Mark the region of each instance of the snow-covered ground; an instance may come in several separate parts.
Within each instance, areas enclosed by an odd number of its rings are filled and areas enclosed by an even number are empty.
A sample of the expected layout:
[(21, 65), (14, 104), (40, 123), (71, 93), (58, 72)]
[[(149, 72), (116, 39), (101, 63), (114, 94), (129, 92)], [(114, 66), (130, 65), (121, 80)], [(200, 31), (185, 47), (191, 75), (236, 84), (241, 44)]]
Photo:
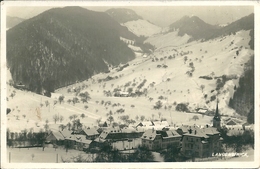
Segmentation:
[(176, 47), (187, 43), (190, 38), (190, 36), (186, 34), (183, 36), (178, 36), (178, 31), (173, 31), (175, 32), (170, 32), (168, 33), (155, 35), (148, 38), (145, 42), (147, 42), (153, 45), (158, 49), (158, 48), (171, 47)]
[(138, 36), (145, 36), (147, 37), (160, 33), (161, 29), (161, 27), (155, 25), (147, 21), (142, 19), (137, 19), (139, 20), (130, 21), (123, 24), (122, 25), (127, 27), (131, 32)]
[(71, 161), (73, 157), (77, 156), (80, 154), (85, 158), (89, 157), (87, 156), (89, 155), (83, 152), (84, 151), (72, 150), (68, 150), (68, 152), (66, 152), (66, 150), (62, 148), (58, 148), (55, 150), (56, 149), (50, 147), (46, 147), (43, 152), (41, 147), (37, 148), (11, 148), (7, 148), (6, 155), (8, 162), (13, 163), (63, 163), (62, 159), (63, 160), (69, 160)]
[[(189, 103), (188, 107), (193, 112), (195, 108), (204, 107), (213, 110), (216, 106), (216, 100), (206, 103), (213, 96), (217, 94), (215, 90), (217, 79), (207, 80), (198, 77), (201, 76), (207, 76), (216, 77), (224, 75), (236, 75), (238, 78), (243, 72), (243, 67), (253, 53), (249, 48), (248, 43), (250, 39), (249, 35), (249, 31), (241, 31), (234, 35), (227, 36), (204, 42), (196, 42), (185, 44), (186, 42), (181, 43), (174, 39), (170, 42), (171, 38), (163, 35), (157, 40), (158, 42), (157, 50), (147, 58), (139, 57), (129, 63), (129, 66), (118, 72), (114, 69), (107, 73), (101, 73), (92, 77), (95, 81), (89, 80), (56, 90), (55, 92), (64, 95), (64, 102), (54, 105), (54, 99), (8, 87), (7, 94), (8, 100), (7, 105), (12, 111), (7, 116), (7, 127), (12, 131), (20, 131), (26, 128), (36, 130), (42, 129), (45, 122), (48, 118), (50, 128), (57, 129), (60, 124), (66, 124), (71, 121), (68, 117), (76, 113), (80, 121), (84, 123), (85, 127), (97, 126), (96, 120), (100, 118), (104, 121), (108, 120), (106, 114), (111, 110), (113, 113), (114, 121), (118, 123), (124, 123), (118, 118), (123, 115), (128, 115), (138, 123), (142, 114), (148, 120), (155, 119), (166, 118), (170, 125), (192, 124), (200, 125), (211, 124), (212, 117), (198, 115), (199, 119), (195, 121), (191, 118), (196, 114), (190, 113), (179, 112), (174, 109), (177, 103)], [(218, 98), (220, 102), (219, 109), (221, 114), (233, 115), (236, 112), (228, 107), (229, 98), (234, 94), (234, 85), (238, 86), (238, 79), (234, 79), (226, 82), (225, 86), (221, 89)], [(129, 87), (132, 87), (134, 92), (143, 80), (147, 81), (141, 89), (147, 88), (147, 96), (143, 95), (139, 97), (108, 97), (104, 95), (104, 91), (110, 90), (112, 92), (115, 88), (119, 88), (123, 91), (127, 91)], [(88, 91), (91, 98), (88, 104), (78, 103), (74, 106), (66, 101), (75, 97), (75, 93), (67, 93), (68, 88), (73, 88), (84, 84), (89, 86), (80, 92)], [(152, 108), (158, 100), (159, 95), (165, 98), (161, 100), (163, 107), (158, 110)], [(185, 72), (192, 70), (189, 65), (192, 61), (195, 70), (190, 78)], [(98, 79), (103, 79), (108, 76), (117, 77), (109, 81), (98, 83)], [(65, 118), (55, 124), (53, 119), (54, 114)], [(123, 114), (115, 113), (120, 107), (126, 111)], [(110, 101), (111, 105), (102, 106), (101, 101), (106, 102)], [(51, 104), (48, 106), (44, 105), (47, 100)], [(15, 95), (12, 99), (10, 95), (15, 91)], [(127, 82), (131, 82), (130, 86), (125, 87)], [(86, 117), (82, 118), (80, 116), (83, 112)], [(235, 55), (238, 49), (240, 50), (239, 55)], [(171, 59), (168, 59), (169, 56), (175, 56)], [(183, 60), (187, 55), (187, 61)], [(174, 32), (172, 37), (177, 36)], [(206, 87), (202, 90), (201, 85)], [(118, 106), (111, 106), (116, 103)], [(163, 66), (158, 69), (158, 65)], [(167, 68), (162, 67), (167, 64)], [(83, 107), (87, 105), (87, 110)], [(207, 93), (207, 99), (204, 98)], [(159, 59), (156, 62), (155, 58)]]

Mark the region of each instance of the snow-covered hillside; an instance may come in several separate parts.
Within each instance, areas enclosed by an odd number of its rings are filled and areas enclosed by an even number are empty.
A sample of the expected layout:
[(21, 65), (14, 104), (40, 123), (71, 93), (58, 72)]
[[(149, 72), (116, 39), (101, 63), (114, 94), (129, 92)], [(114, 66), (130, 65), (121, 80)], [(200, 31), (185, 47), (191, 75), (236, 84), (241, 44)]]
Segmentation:
[(183, 36), (178, 36), (178, 31), (173, 31), (175, 32), (170, 32), (165, 34), (161, 34), (155, 35), (151, 37), (150, 37), (144, 42), (147, 42), (153, 45), (158, 49), (158, 48), (169, 47), (176, 47), (181, 45), (186, 44), (191, 37), (186, 34)]
[[(174, 39), (178, 33), (174, 32), (168, 35), (161, 35), (150, 38), (146, 41), (157, 43), (157, 49), (154, 53), (147, 57), (137, 57), (122, 69), (114, 68), (108, 73), (103, 73), (97, 74), (90, 79), (86, 81), (62, 88), (54, 92), (64, 95), (64, 102), (54, 104), (56, 100), (29, 92), (22, 91), (9, 87), (7, 94), (8, 99), (7, 106), (12, 111), (7, 116), (8, 121), (7, 126), (10, 130), (17, 131), (25, 129), (23, 128), (38, 130), (43, 127), (47, 119), (51, 128), (57, 128), (61, 124), (67, 125), (71, 121), (69, 116), (76, 114), (80, 120), (87, 127), (96, 126), (99, 118), (103, 121), (107, 121), (107, 114), (111, 110), (115, 122), (123, 125), (123, 121), (119, 118), (123, 115), (128, 115), (130, 119), (134, 119), (137, 123), (143, 115), (148, 120), (165, 118), (171, 125), (192, 124), (211, 124), (212, 117), (198, 115), (199, 120), (195, 121), (191, 119), (196, 113), (192, 113), (179, 112), (175, 110), (176, 105), (180, 103), (188, 104), (188, 107), (191, 112), (195, 112), (195, 108), (206, 108), (212, 111), (216, 106), (216, 99), (219, 99), (219, 109), (221, 114), (233, 115), (236, 112), (228, 107), (229, 98), (234, 94), (234, 85), (238, 86), (238, 79), (243, 72), (244, 65), (249, 59), (253, 52), (248, 45), (250, 38), (249, 31), (241, 31), (233, 35), (226, 36), (203, 42), (186, 43), (189, 37), (184, 37), (178, 40)], [(73, 90), (80, 86), (82, 92), (87, 91), (92, 99), (87, 103), (77, 103), (74, 105), (67, 100), (78, 97)], [(117, 89), (125, 92), (130, 91), (129, 87), (134, 93), (137, 89), (145, 94), (134, 97), (117, 97), (108, 95)], [(230, 78), (217, 92), (216, 87), (217, 79), (224, 75)], [(63, 120), (54, 123), (53, 115), (63, 116)], [(163, 106), (159, 109), (154, 109), (154, 105), (160, 100)], [(213, 79), (199, 78), (203, 76)], [(81, 114), (86, 116), (81, 118)], [(124, 112), (120, 113), (121, 108)], [(10, 96), (14, 93), (13, 97)]]
[(122, 24), (122, 25), (127, 27), (129, 30), (130, 31), (134, 33), (135, 35), (140, 36), (142, 35), (147, 37), (160, 33), (161, 29), (160, 27), (153, 24), (147, 21), (142, 19), (137, 19), (139, 20), (129, 21), (127, 22)]

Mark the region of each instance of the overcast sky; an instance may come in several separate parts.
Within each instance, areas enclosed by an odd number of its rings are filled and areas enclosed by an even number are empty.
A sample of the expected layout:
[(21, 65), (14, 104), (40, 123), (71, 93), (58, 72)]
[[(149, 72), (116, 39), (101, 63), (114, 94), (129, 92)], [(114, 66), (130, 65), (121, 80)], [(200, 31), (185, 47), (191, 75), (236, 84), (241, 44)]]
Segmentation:
[[(251, 6), (180, 6), (173, 6), (169, 7), (167, 6), (156, 7), (155, 6), (149, 7), (141, 6), (137, 7), (133, 7), (125, 6), (121, 7), (117, 6), (118, 7), (85, 7), (85, 8), (96, 11), (104, 11), (110, 8), (129, 8), (134, 10), (137, 14), (155, 24), (162, 27), (167, 26), (179, 19), (185, 15), (190, 16), (194, 15), (199, 17), (206, 22), (212, 24), (223, 24), (230, 23), (242, 17), (250, 14), (254, 12), (254, 8)], [(27, 19), (39, 14), (49, 9), (54, 7), (34, 7), (7, 7), (7, 16), (15, 16)]]

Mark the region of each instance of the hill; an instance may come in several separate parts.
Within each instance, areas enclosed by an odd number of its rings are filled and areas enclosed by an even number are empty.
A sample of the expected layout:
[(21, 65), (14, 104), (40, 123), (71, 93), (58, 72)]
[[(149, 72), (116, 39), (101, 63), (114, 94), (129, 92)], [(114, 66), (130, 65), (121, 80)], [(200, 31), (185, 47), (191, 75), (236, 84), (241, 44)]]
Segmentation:
[(130, 9), (122, 8), (113, 8), (106, 11), (109, 15), (123, 26), (127, 27), (129, 31), (130, 31), (136, 35), (139, 36), (143, 36), (147, 37), (160, 33), (161, 29), (160, 27), (146, 20), (145, 20), (140, 16), (136, 14), (136, 12)]
[(142, 17), (136, 14), (135, 11), (131, 10), (132, 9), (120, 8), (113, 8), (108, 10), (105, 12), (118, 22), (121, 23), (125, 23), (131, 21), (136, 21), (134, 20), (142, 19)]
[(198, 17), (197, 16), (187, 17), (189, 16), (184, 16), (179, 20), (175, 22), (169, 26), (169, 30), (172, 31), (178, 30), (179, 31), (178, 34), (179, 36), (183, 36), (186, 34), (191, 36), (193, 38), (190, 40), (204, 39), (202, 38), (207, 37), (211, 35), (217, 30), (219, 29), (219, 27), (211, 25), (207, 23), (206, 23)]
[[(238, 116), (239, 113), (229, 107), (229, 101), (233, 96), (235, 92), (235, 86), (238, 87), (247, 64), (254, 52), (250, 48), (248, 44), (250, 40), (250, 30), (247, 31), (240, 31), (235, 34), (228, 35), (203, 42), (196, 42), (175, 46), (171, 46), (159, 49), (153, 52), (150, 56), (145, 57), (137, 57), (122, 67), (115, 67), (106, 73), (99, 73), (95, 75), (90, 79), (55, 90), (55, 95), (64, 95), (64, 99), (60, 104), (58, 98), (50, 98), (28, 92), (22, 91), (8, 87), (8, 100), (7, 105), (12, 111), (7, 115), (8, 121), (8, 128), (13, 131), (20, 130), (33, 127), (37, 130), (44, 127), (46, 121), (48, 118), (50, 128), (58, 128), (61, 124), (66, 125), (71, 121), (69, 117), (76, 114), (85, 127), (98, 126), (98, 119), (109, 122), (107, 114), (111, 111), (113, 118), (110, 124), (114, 126), (129, 123), (124, 120), (128, 117), (131, 123), (138, 123), (141, 119), (152, 120), (157, 120), (166, 119), (172, 125), (179, 126), (183, 124), (195, 125), (200, 125), (211, 124), (212, 116), (197, 114), (195, 109), (204, 108), (214, 112), (218, 98), (219, 102), (219, 111), (221, 115)], [(91, 98), (87, 103), (82, 101), (78, 93), (88, 92)], [(130, 97), (119, 97), (116, 93), (120, 91), (123, 92), (129, 92)], [(56, 115), (63, 116), (62, 120), (55, 123), (53, 117)], [(185, 105), (187, 110), (176, 109), (178, 105)], [(73, 98), (78, 98), (78, 102), (72, 103)], [(194, 115), (198, 116), (198, 120), (193, 120)], [(14, 122), (19, 124), (19, 128), (13, 125)], [(85, 113), (84, 119), (80, 116)], [(235, 54), (238, 49), (240, 54)]]
[(253, 13), (249, 15), (241, 18), (220, 29), (217, 30), (219, 31), (215, 31), (211, 36), (205, 37), (206, 41), (208, 39), (212, 39), (217, 37), (222, 36), (233, 34), (234, 34), (238, 31), (243, 30), (253, 30), (254, 28), (254, 15)]
[(57, 88), (71, 84), (88, 78), (97, 73), (107, 71), (109, 66), (127, 62), (135, 58), (133, 51), (119, 38), (122, 37), (132, 40), (138, 38), (104, 12), (95, 12), (79, 7), (67, 7), (62, 8), (51, 9), (16, 26), (7, 31), (7, 63), (11, 73), (15, 84), (20, 83), (24, 84), (29, 90), (39, 93), (43, 91), (53, 92)]
[(151, 36), (157, 34), (161, 32), (161, 28), (160, 27), (153, 24), (147, 21), (142, 19), (137, 19), (139, 20), (129, 21), (127, 22), (122, 24), (122, 25), (127, 27), (129, 30), (130, 31), (134, 33), (135, 35), (140, 36), (150, 37)]
[(188, 40), (190, 41), (202, 39), (203, 40), (207, 40), (216, 38), (220, 36), (231, 35), (229, 34), (234, 34), (238, 31), (243, 30), (250, 30), (254, 29), (254, 14), (250, 14), (250, 15), (243, 17), (242, 18), (235, 21), (230, 24), (223, 27), (218, 26), (214, 25), (209, 25), (211, 24), (206, 23), (198, 17), (197, 16), (193, 16), (191, 17), (185, 16), (179, 20), (175, 22), (169, 26), (169, 32), (176, 31), (178, 31), (178, 36), (183, 36), (186, 34), (192, 37)]
[(15, 17), (7, 16), (6, 19), (6, 28), (9, 29), (24, 21), (26, 19), (18, 18), (20, 17)]

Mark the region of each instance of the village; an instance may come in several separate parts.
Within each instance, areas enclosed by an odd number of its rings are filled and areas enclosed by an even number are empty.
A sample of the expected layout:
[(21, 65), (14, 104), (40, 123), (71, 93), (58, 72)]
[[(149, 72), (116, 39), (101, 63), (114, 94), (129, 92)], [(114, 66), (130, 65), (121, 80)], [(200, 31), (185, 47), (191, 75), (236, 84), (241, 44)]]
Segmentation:
[[(186, 10), (181, 9), (182, 16), (173, 20), (163, 27), (155, 24), (146, 18), (138, 17), (136, 11), (128, 9), (109, 9), (101, 12), (81, 7), (64, 7), (50, 9), (23, 21), (19, 25), (7, 28), (6, 73), (6, 91), (2, 97), (6, 104), (3, 122), (6, 131), (4, 140), (5, 162), (14, 163), (68, 163), (133, 162), (230, 162), (239, 161), (254, 162), (257, 158), (258, 148), (255, 144), (255, 134), (259, 131), (255, 117), (258, 110), (255, 106), (255, 80), (254, 67), (255, 63), (254, 40), (254, 9), (251, 7), (247, 14), (228, 22), (226, 26), (220, 26), (218, 22), (210, 23), (200, 16), (189, 15)], [(219, 17), (213, 12), (211, 22)], [(227, 12), (231, 16), (235, 16), (229, 8)], [(122, 22), (121, 17), (130, 18)], [(136, 19), (129, 17), (137, 15)]]
[[(239, 156), (243, 151), (239, 150), (234, 147), (232, 149), (228, 148), (228, 142), (222, 138), (231, 138), (239, 136), (245, 137), (245, 132), (253, 132), (253, 129), (251, 125), (246, 125), (237, 119), (233, 118), (224, 118), (222, 119), (218, 111), (218, 106), (217, 104), (216, 111), (212, 117), (212, 124), (200, 125), (188, 125), (182, 124), (181, 126), (173, 125), (169, 125), (167, 121), (143, 121), (135, 124), (120, 126), (122, 127), (114, 127), (108, 124), (106, 121), (98, 126), (93, 127), (83, 128), (81, 124), (76, 124), (69, 128), (64, 126), (58, 130), (50, 130), (47, 132), (41, 131), (37, 133), (30, 131), (25, 131), (21, 133), (15, 133), (7, 131), (7, 141), (8, 147), (12, 149), (15, 148), (25, 148), (42, 147), (42, 152), (46, 149), (55, 149), (64, 150), (64, 152), (75, 150), (83, 153), (96, 154), (104, 151), (104, 147), (108, 146), (112, 147), (110, 151), (118, 151), (126, 155), (132, 154), (141, 147), (145, 147), (147, 151), (151, 151), (155, 158), (153, 161), (162, 162), (166, 161), (159, 155), (165, 151), (169, 150), (181, 157), (182, 160), (187, 161), (191, 160), (193, 161), (216, 160), (224, 158), (219, 154), (236, 152), (230, 158)], [(205, 113), (206, 111), (202, 109), (198, 109), (198, 113)], [(232, 140), (231, 144), (239, 140)], [(226, 144), (224, 149), (223, 142)]]

